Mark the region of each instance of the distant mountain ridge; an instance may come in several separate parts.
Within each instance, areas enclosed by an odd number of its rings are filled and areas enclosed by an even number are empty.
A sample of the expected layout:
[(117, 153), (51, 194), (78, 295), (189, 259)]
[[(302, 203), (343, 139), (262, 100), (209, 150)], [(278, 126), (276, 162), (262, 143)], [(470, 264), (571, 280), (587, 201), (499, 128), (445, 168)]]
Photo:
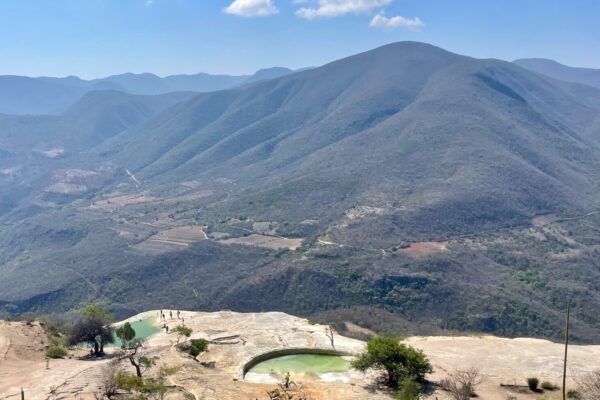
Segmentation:
[(129, 73), (91, 80), (84, 80), (74, 76), (62, 78), (46, 77), (38, 77), (34, 78), (8, 75), (0, 76), (0, 113), (12, 115), (57, 115), (64, 111), (86, 93), (95, 90), (116, 90), (138, 95), (155, 95), (173, 92), (208, 92), (227, 89), (264, 80), (280, 77), (294, 72), (287, 68), (275, 67), (260, 70), (252, 75), (233, 76), (229, 75), (215, 75), (203, 73), (188, 75), (174, 75), (162, 77), (149, 73), (135, 74)]
[(549, 76), (556, 79), (591, 86), (596, 88), (600, 88), (600, 69), (572, 67), (561, 64), (553, 60), (540, 58), (529, 58), (525, 59), (518, 59), (513, 62), (522, 67), (541, 74)]

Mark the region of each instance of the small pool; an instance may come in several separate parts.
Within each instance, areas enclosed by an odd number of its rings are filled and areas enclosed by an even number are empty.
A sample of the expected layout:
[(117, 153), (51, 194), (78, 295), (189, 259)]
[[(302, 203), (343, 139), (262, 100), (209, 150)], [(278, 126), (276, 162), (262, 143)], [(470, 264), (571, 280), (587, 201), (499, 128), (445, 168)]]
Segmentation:
[(293, 374), (301, 374), (306, 373), (319, 374), (337, 372), (344, 372), (350, 369), (350, 362), (338, 355), (322, 354), (293, 354), (274, 357), (258, 363), (250, 368), (247, 372), (254, 373), (271, 374), (269, 373), (282, 374), (289, 372)]
[[(130, 323), (132, 327), (136, 333), (136, 338), (141, 339), (145, 339), (159, 332), (160, 332), (160, 328), (156, 327), (153, 325), (156, 319), (157, 318), (152, 317), (136, 321)], [(115, 335), (114, 337), (115, 341), (110, 347), (120, 347), (122, 344), (121, 340)]]

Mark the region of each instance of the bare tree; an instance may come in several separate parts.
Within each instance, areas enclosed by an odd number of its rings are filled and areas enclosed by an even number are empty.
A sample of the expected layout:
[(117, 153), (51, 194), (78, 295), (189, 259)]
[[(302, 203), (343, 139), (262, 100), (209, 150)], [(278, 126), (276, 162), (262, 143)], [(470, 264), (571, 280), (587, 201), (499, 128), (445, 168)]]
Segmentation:
[(332, 325), (330, 323), (326, 329), (325, 327), (325, 331), (326, 335), (330, 340), (332, 348), (336, 349), (335, 348), (334, 341), (334, 329)]
[(123, 349), (121, 354), (120, 359), (128, 359), (133, 367), (135, 368), (137, 377), (142, 377), (143, 373), (153, 366), (158, 358), (159, 357), (150, 357), (145, 354), (145, 340), (134, 339), (129, 342), (128, 343), (127, 347)]
[(97, 400), (111, 399), (117, 394), (118, 390), (118, 386), (116, 376), (119, 370), (117, 361), (113, 360), (103, 368), (102, 373), (101, 383), (95, 396)]
[(457, 370), (446, 378), (440, 381), (440, 386), (443, 390), (448, 391), (454, 400), (467, 400), (475, 394), (475, 387), (483, 381), (483, 377), (477, 368), (472, 367), (464, 370)]
[(581, 400), (600, 400), (600, 369), (590, 372), (585, 373), (576, 377), (575, 380), (578, 386), (578, 391), (581, 395)]

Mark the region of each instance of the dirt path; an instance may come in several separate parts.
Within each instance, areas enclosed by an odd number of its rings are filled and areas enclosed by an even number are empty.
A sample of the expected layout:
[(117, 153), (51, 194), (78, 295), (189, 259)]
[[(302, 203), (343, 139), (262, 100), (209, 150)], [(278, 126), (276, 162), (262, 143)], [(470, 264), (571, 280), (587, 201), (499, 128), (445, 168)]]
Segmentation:
[(138, 180), (136, 176), (127, 169), (125, 169), (125, 171), (127, 174), (135, 184), (138, 189), (141, 185), (141, 182)]

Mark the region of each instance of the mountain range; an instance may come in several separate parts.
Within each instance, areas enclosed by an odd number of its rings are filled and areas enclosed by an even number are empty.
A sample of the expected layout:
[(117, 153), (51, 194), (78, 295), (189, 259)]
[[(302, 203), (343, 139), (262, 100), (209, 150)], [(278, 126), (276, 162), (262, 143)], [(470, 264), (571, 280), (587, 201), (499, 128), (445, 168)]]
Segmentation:
[(130, 73), (115, 75), (100, 79), (86, 80), (73, 76), (63, 78), (43, 77), (36, 78), (17, 76), (0, 76), (0, 113), (19, 115), (41, 115), (48, 114), (55, 115), (60, 114), (66, 110), (86, 93), (96, 90), (115, 90), (135, 94), (154, 95), (180, 91), (206, 92), (226, 89), (288, 74), (293, 71), (287, 68), (275, 67), (260, 70), (252, 75), (233, 76), (229, 75), (214, 75), (203, 73), (188, 75), (174, 75), (162, 77), (149, 73), (136, 74)]
[(599, 245), (600, 89), (527, 70), (516, 63), (461, 56), (421, 42), (398, 42), (315, 68), (205, 93), (131, 94), (111, 90), (91, 91), (56, 116), (5, 116), (0, 119), (0, 307), (7, 314), (61, 310), (101, 298), (120, 315), (151, 308), (235, 309), (241, 311), (282, 310), (337, 324), (341, 332), (351, 322), (377, 330), (435, 333), (449, 330), (490, 332), (511, 336), (560, 337), (566, 301), (574, 300), (574, 339), (586, 342), (600, 337), (600, 319), (593, 311), (600, 303)]
[(519, 59), (514, 61), (517, 65), (530, 70), (553, 78), (569, 82), (578, 83), (596, 88), (600, 88), (600, 70), (590, 68), (572, 67), (561, 64), (553, 60), (538, 58), (531, 58), (527, 59)]

